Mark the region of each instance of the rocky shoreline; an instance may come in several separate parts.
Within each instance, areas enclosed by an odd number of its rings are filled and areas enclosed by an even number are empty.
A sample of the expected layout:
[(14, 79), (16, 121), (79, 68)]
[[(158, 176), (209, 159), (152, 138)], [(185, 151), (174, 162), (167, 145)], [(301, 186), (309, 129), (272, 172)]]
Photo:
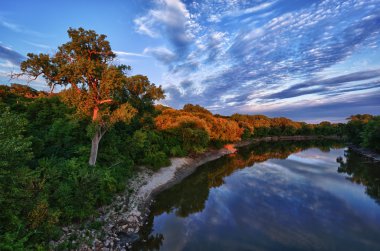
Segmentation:
[(211, 150), (192, 158), (187, 157), (181, 158), (172, 158), (170, 166), (162, 168), (156, 172), (144, 167), (140, 167), (138, 173), (128, 184), (128, 189), (122, 194), (118, 195), (110, 205), (100, 208), (99, 211), (100, 216), (95, 221), (101, 223), (101, 229), (94, 230), (84, 229), (74, 225), (63, 228), (64, 233), (60, 240), (49, 243), (54, 250), (61, 244), (69, 241), (71, 245), (80, 244), (78, 250), (129, 250), (133, 242), (139, 238), (138, 233), (149, 214), (149, 209), (155, 195), (168, 188), (178, 183), (195, 171), (197, 167), (228, 154), (233, 153), (235, 149), (222, 148), (218, 150)]
[(375, 162), (380, 162), (380, 154), (373, 151), (369, 149), (359, 147), (354, 145), (350, 145), (348, 148), (354, 151), (359, 154), (364, 156), (369, 159), (370, 159)]
[[(72, 245), (79, 244), (78, 250), (118, 250), (122, 251), (131, 249), (133, 242), (139, 238), (138, 232), (145, 222), (150, 212), (149, 210), (155, 195), (172, 186), (180, 182), (186, 177), (193, 173), (198, 167), (210, 161), (215, 160), (225, 155), (230, 154), (236, 151), (235, 147), (241, 147), (249, 145), (256, 142), (265, 141), (292, 140), (308, 140), (321, 139), (320, 136), (274, 136), (241, 141), (235, 144), (227, 145), (223, 148), (218, 150), (210, 150), (194, 157), (172, 158), (170, 166), (162, 168), (156, 172), (141, 166), (136, 176), (132, 178), (128, 185), (128, 189), (123, 193), (115, 197), (114, 201), (109, 205), (99, 209), (99, 217), (94, 220), (101, 225), (100, 229), (92, 230), (86, 227), (82, 228), (74, 225), (63, 228), (64, 233), (60, 240), (55, 242), (49, 243), (54, 250), (61, 244), (69, 241)], [(321, 137), (330, 139), (340, 139), (334, 136), (334, 137)]]

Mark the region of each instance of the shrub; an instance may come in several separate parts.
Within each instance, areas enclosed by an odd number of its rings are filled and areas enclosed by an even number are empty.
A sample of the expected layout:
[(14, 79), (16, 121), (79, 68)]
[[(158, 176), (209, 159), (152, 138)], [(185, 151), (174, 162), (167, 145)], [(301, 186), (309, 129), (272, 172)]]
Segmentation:
[(362, 134), (361, 132), (362, 144), (364, 146), (370, 148), (378, 152), (380, 152), (380, 116), (376, 116), (378, 117), (374, 117), (374, 119), (369, 121), (364, 127)]
[(145, 158), (143, 159), (143, 163), (150, 166), (155, 170), (160, 169), (158, 168), (170, 165), (170, 161), (166, 154), (165, 153), (161, 151), (156, 151), (158, 152), (153, 152), (146, 154)]

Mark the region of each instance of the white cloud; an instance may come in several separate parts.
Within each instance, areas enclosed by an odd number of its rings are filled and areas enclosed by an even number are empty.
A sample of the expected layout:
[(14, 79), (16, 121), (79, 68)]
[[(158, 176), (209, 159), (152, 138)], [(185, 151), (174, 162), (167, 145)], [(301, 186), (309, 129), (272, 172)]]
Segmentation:
[(156, 59), (166, 64), (168, 64), (175, 60), (177, 56), (176, 55), (176, 54), (167, 48), (165, 47), (157, 47), (153, 48), (147, 47), (149, 48), (145, 48), (143, 53), (145, 54), (154, 56)]
[(41, 37), (45, 37), (48, 35), (29, 29), (22, 25), (17, 24), (4, 19), (4, 18), (0, 16), (0, 25), (14, 32), (21, 33), (23, 33), (35, 36)]
[(130, 52), (120, 51), (112, 51), (119, 56), (135, 57), (148, 57), (145, 54), (137, 53)]
[[(153, 38), (163, 37), (166, 38), (177, 55), (176, 59), (181, 59), (186, 57), (188, 52), (188, 47), (191, 45), (196, 33), (198, 32), (200, 28), (199, 24), (195, 22), (184, 4), (179, 0), (155, 0), (155, 7), (147, 12), (147, 14), (139, 17), (134, 20), (136, 27), (136, 32), (147, 35)], [(166, 60), (162, 62), (168, 62)]]
[(240, 9), (236, 11), (227, 12), (225, 16), (229, 16), (236, 17), (243, 15), (249, 14), (253, 14), (264, 10), (272, 6), (276, 3), (277, 3), (277, 0), (275, 1), (265, 2), (261, 4), (249, 8), (241, 9)]
[(22, 30), (20, 26), (16, 24), (4, 21), (0, 21), (1, 25), (13, 31), (17, 32), (21, 32)]
[(153, 31), (154, 20), (153, 20), (148, 16), (144, 16), (142, 17), (141, 17), (134, 19), (134, 22), (136, 26), (136, 30), (138, 33), (147, 35), (154, 38), (159, 36), (157, 32)]
[(28, 44), (39, 48), (46, 49), (52, 49), (52, 47), (48, 45), (44, 44), (31, 42), (29, 41), (24, 41)]
[(166, 25), (170, 27), (186, 26), (186, 22), (188, 22), (190, 18), (190, 15), (185, 5), (179, 0), (156, 0), (156, 8), (149, 11), (146, 15), (139, 17), (134, 20), (136, 27), (137, 32), (153, 37), (158, 37), (160, 32), (158, 23)]
[[(146, 48), (145, 53), (152, 55), (168, 65), (168, 71), (163, 74), (163, 82), (172, 98), (171, 105), (178, 106), (187, 102), (195, 102), (207, 107), (220, 109), (228, 105), (236, 109), (249, 105), (259, 108), (264, 104), (274, 110), (287, 105), (289, 101), (279, 101), (269, 100), (264, 97), (279, 91), (284, 86), (288, 87), (306, 79), (310, 79), (320, 72), (344, 60), (362, 46), (378, 46), (379, 29), (372, 23), (380, 16), (375, 12), (376, 8), (365, 5), (356, 5), (357, 0), (350, 0), (343, 2), (336, 0), (327, 0), (312, 4), (305, 3), (303, 7), (290, 10), (278, 8), (280, 0), (270, 1), (207, 0), (186, 5), (179, 1), (168, 2), (163, 0), (145, 16), (149, 21), (154, 20), (149, 28), (168, 40), (172, 47)], [(178, 56), (179, 45), (187, 43), (187, 51), (184, 58)], [(306, 94), (308, 99), (320, 100), (319, 94)], [(186, 80), (192, 82), (191, 88), (184, 89), (181, 85)], [(302, 106), (307, 99), (296, 100)], [(379, 0), (369, 0), (369, 4), (379, 3)]]
[(5, 61), (1, 63), (0, 61), (0, 67), (7, 68), (19, 68), (19, 66), (15, 64), (8, 60), (5, 60)]

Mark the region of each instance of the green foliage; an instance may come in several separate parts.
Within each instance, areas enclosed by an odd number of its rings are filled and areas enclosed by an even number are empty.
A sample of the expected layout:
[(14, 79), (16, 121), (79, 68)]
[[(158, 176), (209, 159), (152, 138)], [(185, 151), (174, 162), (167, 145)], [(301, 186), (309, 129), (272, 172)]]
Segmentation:
[(203, 107), (199, 105), (186, 104), (185, 106), (184, 104), (183, 110), (188, 112), (203, 113), (210, 115), (212, 115), (212, 113)]
[[(196, 127), (196, 125), (191, 123), (184, 123), (179, 127), (167, 130), (166, 133), (168, 138), (170, 138), (168, 142), (173, 142), (172, 148), (174, 153), (178, 153), (182, 155), (181, 153), (188, 152), (200, 152), (204, 151), (209, 144), (210, 140), (208, 133), (204, 130)], [(173, 144), (179, 144), (176, 146)]]
[(66, 104), (74, 109), (76, 115), (86, 119), (90, 119), (96, 130), (93, 134), (89, 165), (95, 165), (97, 159), (99, 143), (104, 134), (119, 122), (129, 123), (136, 114), (140, 113), (139, 118), (152, 111), (154, 101), (164, 98), (164, 93), (160, 86), (156, 87), (146, 76), (139, 75), (133, 76), (127, 76), (126, 71), (132, 69), (128, 65), (115, 65), (114, 60), (117, 56), (112, 50), (109, 42), (103, 34), (97, 34), (94, 30), (76, 29), (69, 28), (68, 34), (70, 41), (58, 47), (57, 52), (51, 55), (47, 54), (39, 54), (27, 53), (28, 58), (21, 63), (21, 75), (25, 75), (33, 79), (42, 76), (52, 91), (56, 85), (67, 87), (60, 95)]
[(24, 166), (28, 161), (32, 159), (33, 155), (31, 148), (32, 143), (31, 141), (31, 137), (25, 137), (24, 135), (28, 122), (23, 116), (16, 114), (11, 113), (9, 108), (5, 107), (1, 108), (0, 106), (0, 148), (0, 168), (18, 168)]
[(370, 148), (378, 152), (380, 152), (380, 116), (376, 116), (365, 125), (362, 134), (361, 132), (362, 144), (364, 146)]
[(0, 244), (1, 250), (7, 249), (11, 250), (19, 246), (25, 248), (34, 243), (45, 243), (58, 237), (60, 233), (58, 225), (74, 222), (81, 222), (96, 213), (96, 209), (101, 205), (109, 203), (114, 193), (124, 190), (126, 179), (132, 175), (132, 165), (126, 165), (107, 168), (103, 167), (91, 167), (85, 162), (74, 158), (68, 160), (51, 158), (40, 160), (38, 167), (33, 170), (26, 168), (20, 168), (10, 171), (1, 170), (0, 175), (0, 209), (2, 213), (0, 217), (2, 224), (0, 228)]
[(361, 133), (364, 129), (365, 124), (369, 122), (368, 121), (372, 119), (372, 116), (367, 114), (356, 114), (358, 115), (354, 115), (350, 116), (349, 121), (347, 124), (346, 129), (346, 133), (350, 141), (354, 144), (358, 145), (362, 142)]
[(165, 153), (161, 151), (156, 151), (158, 152), (149, 152), (145, 155), (143, 160), (142, 161), (143, 164), (146, 164), (150, 166), (155, 170), (159, 169), (161, 167), (170, 165), (170, 161)]
[(349, 120), (345, 128), (341, 126), (339, 127), (340, 133), (345, 132), (349, 141), (354, 144), (369, 148), (375, 151), (380, 152), (380, 116), (374, 116), (367, 114), (356, 114), (358, 115), (353, 115), (348, 118)]
[(49, 202), (54, 205), (54, 209), (60, 211), (60, 220), (65, 223), (73, 221), (81, 221), (94, 213), (97, 206), (104, 204), (109, 202), (112, 194), (120, 190), (121, 186), (118, 186), (118, 182), (122, 182), (118, 176), (123, 173), (122, 177), (127, 178), (130, 171), (131, 166), (107, 168), (102, 167), (92, 168), (86, 164), (76, 159), (72, 159), (65, 161), (58, 159), (48, 159), (40, 161), (39, 169), (41, 173), (41, 179), (50, 181), (45, 187), (47, 195), (49, 193)]
[(161, 133), (154, 131), (138, 130), (133, 134), (132, 141), (132, 147), (135, 151), (135, 158), (138, 164), (148, 165), (155, 169), (157, 169), (164, 166), (168, 166), (170, 164), (170, 160), (168, 158), (167, 152), (169, 151), (165, 141)]

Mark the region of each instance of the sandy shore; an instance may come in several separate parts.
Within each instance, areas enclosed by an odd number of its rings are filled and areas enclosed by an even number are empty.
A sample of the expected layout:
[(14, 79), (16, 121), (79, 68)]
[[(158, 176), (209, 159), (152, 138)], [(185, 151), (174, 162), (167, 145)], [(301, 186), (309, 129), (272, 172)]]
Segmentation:
[(128, 189), (123, 193), (117, 196), (110, 205), (100, 208), (99, 211), (100, 216), (95, 221), (101, 222), (102, 226), (100, 230), (90, 230), (86, 228), (82, 229), (78, 226), (73, 225), (68, 227), (63, 228), (64, 233), (60, 240), (50, 243), (53, 249), (62, 243), (71, 239), (76, 238), (71, 244), (81, 243), (79, 250), (127, 250), (131, 247), (131, 243), (138, 239), (138, 232), (143, 225), (149, 213), (149, 209), (153, 201), (154, 195), (180, 182), (196, 170), (199, 166), (228, 154), (232, 153), (237, 150), (232, 147), (228, 149), (224, 148), (217, 150), (211, 150), (192, 158), (188, 157), (180, 158), (172, 158), (170, 166), (162, 168), (156, 172), (144, 167), (140, 167), (136, 176), (132, 178), (128, 185)]
[(143, 184), (137, 191), (130, 196), (128, 206), (128, 212), (119, 215), (123, 218), (112, 219), (115, 222), (123, 223), (121, 224), (116, 224), (110, 232), (115, 233), (118, 237), (114, 244), (118, 250), (125, 246), (129, 247), (131, 243), (138, 238), (137, 234), (140, 228), (144, 223), (149, 213), (149, 209), (155, 195), (172, 186), (180, 182), (196, 170), (200, 166), (208, 162), (219, 158), (225, 155), (232, 153), (237, 150), (224, 148), (222, 149), (209, 151), (194, 158), (184, 157), (186, 158), (172, 158), (170, 166), (162, 168), (157, 172), (153, 173), (149, 176), (145, 176)]
[[(102, 223), (101, 230), (95, 230), (81, 229), (76, 226), (71, 226), (63, 229), (65, 233), (59, 241), (51, 244), (54, 248), (60, 243), (69, 239), (73, 236), (79, 236), (78, 243), (82, 243), (80, 250), (128, 250), (133, 242), (139, 238), (138, 232), (144, 224), (146, 219), (149, 214), (149, 209), (153, 201), (155, 195), (172, 186), (180, 182), (196, 170), (200, 166), (206, 163), (236, 151), (235, 147), (242, 147), (256, 142), (265, 141), (292, 140), (310, 140), (324, 138), (313, 136), (275, 136), (243, 141), (230, 145), (218, 150), (210, 150), (193, 158), (188, 157), (180, 158), (172, 158), (170, 166), (162, 168), (156, 172), (144, 167), (140, 167), (137, 174), (128, 184), (128, 189), (123, 193), (117, 196), (110, 205), (100, 208), (99, 211), (100, 216), (95, 220)], [(340, 139), (336, 137), (323, 137), (331, 139)]]

